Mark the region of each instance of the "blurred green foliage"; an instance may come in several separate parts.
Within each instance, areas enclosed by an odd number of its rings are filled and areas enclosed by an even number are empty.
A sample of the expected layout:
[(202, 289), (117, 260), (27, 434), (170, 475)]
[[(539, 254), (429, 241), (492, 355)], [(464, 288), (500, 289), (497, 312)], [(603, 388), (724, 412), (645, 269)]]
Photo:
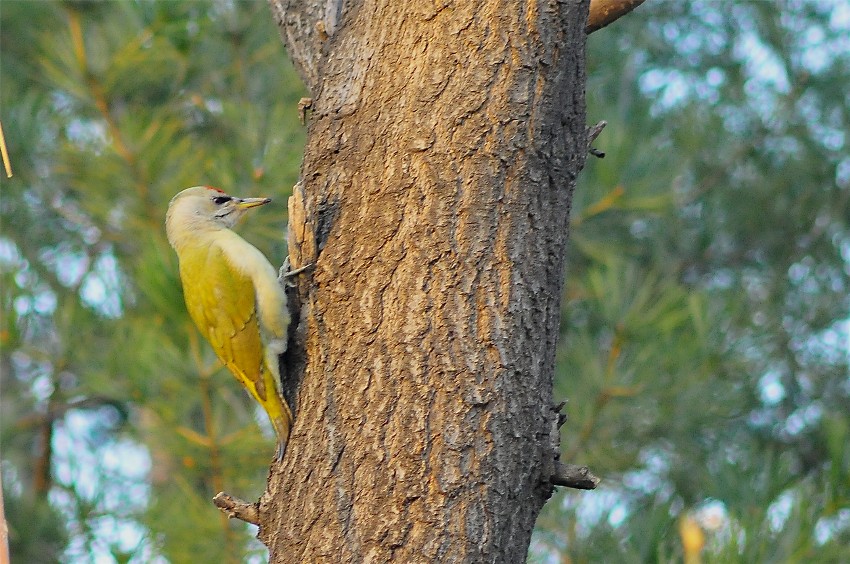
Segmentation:
[(595, 493), (559, 491), (540, 517), (531, 552), (532, 562), (682, 562), (684, 555), (678, 527), (679, 518), (692, 517), (702, 528), (705, 562), (850, 562), (850, 297), (850, 95), (850, 10), (840, 2), (776, 2), (651, 2), (588, 39), (588, 122), (609, 121), (596, 144), (608, 156), (590, 160), (576, 188), (555, 396), (568, 400), (562, 442), (565, 461), (587, 464), (605, 480)]
[[(274, 448), (268, 424), (199, 338), (185, 312), (173, 253), (164, 237), (164, 217), (169, 198), (185, 187), (207, 183), (239, 195), (269, 195), (275, 202), (255, 215), (242, 232), (279, 265), (285, 253), (286, 196), (297, 178), (304, 138), (296, 106), (304, 91), (286, 56), (267, 5), (259, 2), (3, 2), (0, 12), (2, 31), (2, 119), (15, 176), (2, 181), (0, 271), (2, 278), (2, 431), (4, 492), (13, 535), (13, 559), (24, 562), (115, 560), (146, 563), (158, 555), (174, 562), (239, 562), (261, 548), (246, 525), (228, 521), (209, 501), (218, 490), (229, 489), (247, 497), (260, 495)], [(54, 515), (37, 531), (23, 514), (48, 511)]]
[[(683, 550), (677, 523), (691, 515), (703, 530), (705, 562), (850, 561), (850, 340), (850, 160), (846, 137), (850, 127), (850, 13), (838, 2), (652, 2), (588, 39), (588, 120), (610, 122), (595, 145), (607, 153), (605, 160), (590, 159), (576, 190), (555, 395), (568, 400), (562, 459), (588, 465), (605, 480), (596, 492), (559, 491), (543, 511), (529, 557), (540, 562), (681, 562)], [(209, 183), (240, 195), (269, 195), (276, 202), (258, 213), (242, 233), (277, 263), (284, 254), (285, 196), (297, 177), (304, 137), (295, 106), (304, 93), (285, 55), (269, 10), (264, 2), (35, 2), (4, 0), (0, 12), (0, 112), (16, 176), (2, 179), (0, 248), (2, 475), (15, 561), (218, 562), (265, 558), (249, 527), (225, 519), (208, 501), (218, 489), (259, 496), (274, 444), (265, 420), (195, 334), (183, 307), (175, 260), (163, 234), (164, 213), (170, 197), (186, 186)]]

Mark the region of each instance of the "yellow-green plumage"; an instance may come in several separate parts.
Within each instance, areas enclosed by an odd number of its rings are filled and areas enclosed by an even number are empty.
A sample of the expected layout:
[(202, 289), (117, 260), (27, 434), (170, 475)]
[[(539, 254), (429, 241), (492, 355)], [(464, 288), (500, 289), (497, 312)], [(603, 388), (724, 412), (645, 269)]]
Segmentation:
[(169, 240), (177, 253), (186, 304), (191, 317), (220, 359), (266, 411), (278, 436), (279, 456), (284, 452), (292, 421), (291, 411), (281, 397), (278, 355), (285, 351), (289, 320), (285, 294), (278, 281), (276, 271), (261, 252), (229, 229), (246, 209), (266, 203), (268, 199), (245, 199), (233, 198), (215, 189), (196, 186), (182, 192), (171, 201), (166, 221)]

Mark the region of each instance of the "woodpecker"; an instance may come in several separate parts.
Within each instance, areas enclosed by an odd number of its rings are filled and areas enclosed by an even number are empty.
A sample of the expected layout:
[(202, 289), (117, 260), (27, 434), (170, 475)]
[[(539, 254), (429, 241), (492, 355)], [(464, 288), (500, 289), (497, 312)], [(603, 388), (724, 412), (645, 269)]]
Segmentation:
[(236, 198), (212, 187), (198, 186), (181, 191), (170, 201), (166, 217), (167, 238), (178, 256), (179, 271), (188, 312), (201, 333), (209, 342), (218, 357), (267, 413), (277, 436), (278, 446), (276, 456), (279, 460), (284, 454), (292, 423), (291, 410), (281, 395), (279, 357), (287, 348), (287, 332), (290, 321), (286, 303), (286, 294), (274, 268), (260, 251), (231, 230), (247, 210), (270, 202), (270, 198)]

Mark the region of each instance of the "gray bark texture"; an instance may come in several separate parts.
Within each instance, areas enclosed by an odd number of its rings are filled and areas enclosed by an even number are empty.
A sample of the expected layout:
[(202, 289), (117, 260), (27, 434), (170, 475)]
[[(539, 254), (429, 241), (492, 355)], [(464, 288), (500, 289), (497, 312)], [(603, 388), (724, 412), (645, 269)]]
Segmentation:
[(552, 410), (552, 387), (571, 194), (586, 153), (584, 86), (586, 1), (393, 2), (388, 0), (270, 0), (285, 43), (314, 99), (301, 177), (290, 202), (290, 255), (293, 268), (315, 262), (315, 269), (298, 277), (299, 325), (284, 363), (296, 379), (288, 394), (297, 408), (293, 432), (284, 461), (274, 466), (259, 506), (260, 538), (270, 549), (271, 562), (524, 562), (536, 516), (551, 493), (558, 448), (557, 413)]

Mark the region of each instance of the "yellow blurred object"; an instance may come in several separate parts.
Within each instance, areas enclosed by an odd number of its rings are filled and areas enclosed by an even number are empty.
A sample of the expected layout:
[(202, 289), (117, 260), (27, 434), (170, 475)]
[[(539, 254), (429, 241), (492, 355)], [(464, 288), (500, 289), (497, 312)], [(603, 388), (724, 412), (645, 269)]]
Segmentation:
[(705, 544), (705, 537), (702, 529), (698, 522), (689, 514), (685, 514), (680, 518), (678, 526), (684, 554), (684, 560), (685, 564), (701, 564), (701, 552)]
[(186, 305), (191, 317), (220, 359), (267, 413), (278, 437), (278, 460), (283, 456), (292, 423), (291, 411), (281, 396), (278, 358), (286, 349), (289, 320), (285, 292), (278, 279), (278, 273), (260, 251), (230, 229), (248, 209), (271, 202), (268, 198), (235, 198), (213, 187), (199, 186), (180, 191), (170, 202), (166, 218), (166, 229), (169, 241), (177, 254)]
[(0, 154), (2, 154), (2, 159), (5, 171), (8, 178), (11, 178), (13, 175), (10, 161), (3, 131), (2, 127), (2, 123), (0, 123)]

